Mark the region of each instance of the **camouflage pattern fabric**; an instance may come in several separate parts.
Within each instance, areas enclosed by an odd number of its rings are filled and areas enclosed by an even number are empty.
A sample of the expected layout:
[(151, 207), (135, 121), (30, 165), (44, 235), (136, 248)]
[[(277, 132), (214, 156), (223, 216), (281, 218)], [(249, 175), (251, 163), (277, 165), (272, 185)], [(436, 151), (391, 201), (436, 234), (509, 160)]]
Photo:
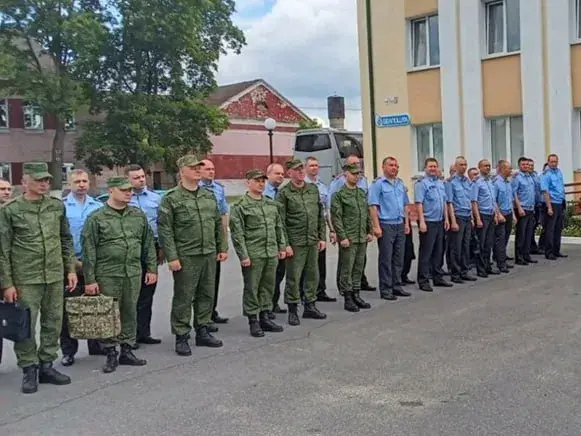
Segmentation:
[(77, 339), (104, 339), (116, 337), (121, 333), (121, 324), (119, 304), (117, 299), (111, 297), (101, 296), (81, 296), (79, 297), (70, 297), (66, 299), (66, 308), (69, 324), (69, 329), (71, 337)]

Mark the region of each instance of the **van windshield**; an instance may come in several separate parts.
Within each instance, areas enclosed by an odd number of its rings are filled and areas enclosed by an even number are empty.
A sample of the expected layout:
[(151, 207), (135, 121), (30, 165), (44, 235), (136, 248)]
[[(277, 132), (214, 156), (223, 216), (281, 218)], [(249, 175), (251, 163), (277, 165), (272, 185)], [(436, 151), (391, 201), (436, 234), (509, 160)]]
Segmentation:
[(364, 157), (363, 156), (363, 135), (356, 133), (337, 133), (333, 133), (338, 149), (341, 158), (345, 159), (351, 155), (356, 155), (360, 158)]

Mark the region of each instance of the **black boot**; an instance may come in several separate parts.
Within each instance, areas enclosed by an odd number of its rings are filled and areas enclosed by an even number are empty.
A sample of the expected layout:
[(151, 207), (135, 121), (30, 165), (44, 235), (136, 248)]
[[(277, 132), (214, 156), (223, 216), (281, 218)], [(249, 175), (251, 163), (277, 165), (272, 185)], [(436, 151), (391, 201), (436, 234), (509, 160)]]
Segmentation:
[(38, 369), (36, 365), (32, 365), (27, 367), (23, 368), (23, 377), (21, 389), (22, 393), (26, 394), (30, 394), (38, 392)]
[(189, 335), (176, 335), (175, 346), (175, 352), (180, 356), (190, 356), (192, 355), (192, 351), (190, 346), (188, 342), (189, 339)]
[(327, 315), (319, 311), (314, 302), (310, 302), (312, 303), (306, 303), (305, 306), (303, 313), (303, 318), (306, 319), (320, 319), (318, 320), (326, 319)]
[(39, 377), (39, 383), (44, 384), (63, 385), (67, 385), (71, 383), (71, 378), (59, 372), (53, 368), (52, 362), (44, 362), (40, 364)]
[(297, 306), (299, 306), (295, 303), (289, 303), (288, 305), (289, 309), (288, 320), (288, 324), (292, 326), (296, 326), (300, 325), (300, 320), (297, 311)]
[(360, 297), (359, 292), (353, 292), (353, 300), (359, 309), (370, 309), (371, 307), (371, 305), (370, 304), (366, 302)]
[(265, 334), (260, 325), (258, 319), (256, 315), (252, 315), (248, 317), (249, 321), (250, 336), (254, 337), (264, 337)]
[(200, 326), (196, 332), (195, 342), (196, 346), (202, 346), (214, 348), (223, 347), (223, 342), (214, 337), (208, 330), (206, 326)]
[(135, 356), (130, 345), (124, 344), (121, 347), (121, 352), (119, 358), (119, 365), (134, 366), (143, 366), (147, 364), (147, 361), (139, 358)]
[(105, 373), (110, 373), (115, 372), (119, 364), (118, 359), (118, 353), (114, 346), (103, 350), (106, 354), (106, 360), (105, 364), (101, 370)]
[(344, 310), (351, 312), (359, 312), (359, 308), (355, 303), (353, 299), (353, 294), (350, 292), (344, 292)]
[(281, 332), (284, 330), (283, 327), (273, 322), (269, 317), (269, 313), (268, 311), (264, 311), (260, 313), (260, 327), (262, 328), (263, 332)]

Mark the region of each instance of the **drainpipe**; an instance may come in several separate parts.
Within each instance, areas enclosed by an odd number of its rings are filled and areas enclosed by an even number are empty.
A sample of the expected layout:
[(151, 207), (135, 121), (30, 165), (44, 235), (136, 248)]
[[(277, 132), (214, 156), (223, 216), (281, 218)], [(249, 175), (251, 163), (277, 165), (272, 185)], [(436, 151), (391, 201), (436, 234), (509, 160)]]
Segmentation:
[(369, 89), (370, 112), (371, 132), (371, 146), (372, 158), (373, 178), (375, 179), (378, 175), (376, 140), (375, 105), (375, 92), (374, 73), (373, 50), (372, 22), (371, 7), (371, 0), (365, 0), (366, 10), (366, 26), (368, 67)]

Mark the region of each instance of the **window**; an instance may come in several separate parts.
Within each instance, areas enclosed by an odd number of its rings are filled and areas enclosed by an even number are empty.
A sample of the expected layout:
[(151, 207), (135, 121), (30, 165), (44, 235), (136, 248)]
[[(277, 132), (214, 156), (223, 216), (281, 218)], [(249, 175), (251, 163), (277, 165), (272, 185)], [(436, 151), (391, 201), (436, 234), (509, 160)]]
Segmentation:
[(0, 163), (0, 178), (9, 182), (12, 183), (11, 176), (11, 164), (9, 163)]
[(419, 172), (423, 171), (424, 167), (425, 159), (429, 157), (435, 157), (442, 165), (443, 159), (443, 130), (441, 124), (433, 124), (431, 125), (419, 125), (414, 127), (417, 156), (417, 171)]
[(68, 131), (72, 131), (76, 129), (76, 119), (74, 114), (71, 110), (71, 112), (67, 113), (65, 120), (65, 130)]
[(431, 16), (413, 20), (410, 22), (411, 36), (411, 47), (412, 55), (411, 63), (413, 67), (436, 66), (440, 64), (439, 41), (439, 28), (438, 15)]
[(8, 107), (8, 103), (7, 99), (0, 99), (0, 129), (7, 129), (9, 128)]
[(490, 54), (515, 52), (520, 50), (520, 0), (503, 0), (499, 1), (493, 1), (486, 3), (487, 54)]
[(363, 139), (361, 134), (355, 134), (333, 133), (336, 142), (340, 157), (343, 159), (345, 159), (351, 155), (356, 155), (360, 158), (364, 157), (363, 156)]
[(43, 115), (40, 107), (32, 103), (25, 103), (23, 108), (24, 122), (24, 128), (34, 130), (41, 130), (44, 128)]
[(326, 150), (332, 148), (330, 138), (328, 134), (313, 134), (311, 135), (305, 135), (297, 136), (295, 146), (295, 152), (304, 152), (309, 153)]
[(524, 156), (523, 116), (513, 116), (515, 117), (498, 118), (489, 120), (490, 126), (491, 159), (494, 167), (499, 160), (509, 160), (514, 168), (517, 166), (519, 157)]
[(575, 34), (574, 39), (577, 40), (581, 40), (581, 0), (575, 0), (575, 12), (574, 16), (575, 24), (575, 29), (574, 27)]

